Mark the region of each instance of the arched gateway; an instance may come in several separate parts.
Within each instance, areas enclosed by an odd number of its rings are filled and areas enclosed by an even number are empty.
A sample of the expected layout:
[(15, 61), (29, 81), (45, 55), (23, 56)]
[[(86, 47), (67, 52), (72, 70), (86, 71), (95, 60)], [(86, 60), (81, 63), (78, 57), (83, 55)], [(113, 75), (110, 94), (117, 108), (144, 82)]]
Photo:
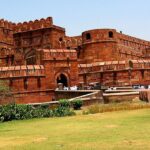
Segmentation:
[(68, 80), (66, 76), (67, 75), (61, 74), (57, 77), (57, 84), (60, 83), (64, 84), (63, 85), (63, 86), (68, 87)]

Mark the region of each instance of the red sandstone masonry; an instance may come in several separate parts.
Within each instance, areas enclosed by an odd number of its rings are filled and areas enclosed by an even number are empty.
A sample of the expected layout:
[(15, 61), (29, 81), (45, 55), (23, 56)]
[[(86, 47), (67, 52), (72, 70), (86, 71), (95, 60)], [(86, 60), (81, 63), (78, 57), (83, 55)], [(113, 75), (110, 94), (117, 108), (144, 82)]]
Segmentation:
[[(92, 82), (99, 82), (102, 84), (110, 86), (119, 86), (137, 84), (150, 84), (150, 42), (123, 34), (118, 32), (114, 29), (97, 29), (85, 31), (81, 35), (70, 37), (66, 35), (64, 28), (54, 25), (52, 17), (47, 17), (49, 18), (32, 21), (20, 23), (14, 23), (1, 19), (0, 22), (0, 79), (8, 81), (6, 82), (15, 92), (19, 92), (16, 98), (16, 103), (42, 102), (49, 101), (54, 98), (54, 90), (57, 86), (57, 79), (59, 79), (62, 73), (66, 78), (69, 86), (79, 85), (77, 84), (82, 81), (86, 85)], [(50, 89), (53, 89), (49, 93), (45, 92)], [(38, 91), (36, 93), (32, 90)], [(129, 65), (129, 61), (132, 66)]]
[(15, 24), (13, 27), (13, 31), (14, 29), (15, 33), (22, 32), (26, 32), (40, 29), (44, 28), (48, 28), (52, 26), (53, 24), (53, 22), (52, 17), (48, 17), (47, 19), (41, 18), (43, 19), (32, 21), (26, 22)]

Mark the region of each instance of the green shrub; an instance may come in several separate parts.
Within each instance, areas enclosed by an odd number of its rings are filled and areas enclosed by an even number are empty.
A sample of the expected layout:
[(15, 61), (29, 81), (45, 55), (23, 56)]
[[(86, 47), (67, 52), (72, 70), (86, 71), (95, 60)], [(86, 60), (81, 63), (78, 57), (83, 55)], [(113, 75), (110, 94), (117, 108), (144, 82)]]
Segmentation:
[(71, 106), (69, 101), (65, 99), (61, 99), (60, 101), (59, 99), (59, 106), (61, 107), (70, 108), (70, 106)]
[(55, 117), (59, 117), (70, 116), (75, 115), (75, 114), (70, 108), (60, 107), (60, 106), (54, 110), (53, 111)]
[(16, 110), (15, 116), (16, 114), (15, 118), (16, 120), (20, 120), (33, 118), (32, 115), (32, 113), (33, 107), (29, 105), (15, 105), (15, 112)]
[(0, 80), (0, 99), (4, 100), (8, 98), (9, 98), (10, 101), (8, 102), (12, 104), (13, 102), (14, 104), (14, 96), (11, 91), (10, 87), (8, 85), (7, 81)]
[(73, 108), (76, 110), (80, 110), (83, 104), (83, 101), (81, 100), (76, 100), (72, 101)]
[(14, 105), (6, 105), (2, 107), (1, 105), (0, 110), (0, 117), (1, 119), (0, 120), (3, 121), (9, 121), (13, 119), (14, 117), (15, 119), (15, 116)]
[(70, 109), (71, 105), (69, 101), (64, 99), (63, 99), (59, 101), (59, 106), (53, 110), (54, 114), (54, 116), (59, 117), (67, 116), (71, 116), (75, 114), (71, 109), (71, 107)]
[(69, 102), (65, 100), (61, 100), (58, 107), (51, 111), (47, 105), (42, 105), (35, 108), (35, 107), (28, 105), (20, 105), (12, 104), (1, 106), (0, 107), (0, 122), (2, 122), (14, 120), (20, 120), (36, 118), (56, 117), (70, 116), (75, 114), (70, 108), (70, 104)]

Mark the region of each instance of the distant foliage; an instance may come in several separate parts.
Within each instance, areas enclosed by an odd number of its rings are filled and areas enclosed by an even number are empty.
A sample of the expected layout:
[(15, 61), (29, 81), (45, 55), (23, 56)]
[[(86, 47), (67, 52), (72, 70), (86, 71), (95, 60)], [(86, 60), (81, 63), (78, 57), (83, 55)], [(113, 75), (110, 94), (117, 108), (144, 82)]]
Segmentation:
[(134, 110), (139, 109), (150, 108), (150, 104), (144, 103), (139, 103), (129, 102), (125, 102), (123, 103), (119, 103), (103, 104), (98, 104), (92, 105), (88, 107), (87, 108), (87, 109), (83, 111), (83, 114), (94, 114), (98, 113), (111, 112), (115, 111), (128, 110)]
[(77, 100), (72, 101), (73, 108), (76, 110), (80, 110), (83, 104), (83, 101), (79, 99)]
[(132, 70), (133, 68), (133, 63), (130, 59), (129, 61), (129, 66)]
[(70, 108), (71, 105), (69, 101), (65, 99), (61, 99), (60, 101), (59, 99), (59, 103), (60, 107)]
[(64, 99), (63, 99), (59, 101), (59, 106), (52, 112), (54, 112), (54, 116), (58, 117), (69, 116), (75, 115), (75, 113), (71, 110), (70, 106), (71, 108), (71, 105), (69, 101)]
[(9, 98), (10, 102), (8, 103), (14, 103), (15, 99), (14, 101), (14, 97), (9, 86), (8, 85), (7, 81), (4, 81), (0, 80), (0, 100), (3, 100)]

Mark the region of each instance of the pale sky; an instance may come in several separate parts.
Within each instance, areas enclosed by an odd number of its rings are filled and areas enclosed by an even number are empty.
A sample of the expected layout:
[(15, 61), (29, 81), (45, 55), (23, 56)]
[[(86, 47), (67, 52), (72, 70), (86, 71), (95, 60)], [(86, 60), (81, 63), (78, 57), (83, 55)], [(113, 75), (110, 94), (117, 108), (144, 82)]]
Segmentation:
[(100, 28), (113, 28), (124, 33), (129, 35), (134, 36), (148, 40), (150, 40), (150, 0), (0, 0), (0, 18), (3, 18), (13, 22), (20, 22), (38, 19), (47, 17), (52, 15), (55, 24), (62, 27), (66, 28), (67, 35), (73, 36), (80, 35), (84, 31), (91, 29)]

